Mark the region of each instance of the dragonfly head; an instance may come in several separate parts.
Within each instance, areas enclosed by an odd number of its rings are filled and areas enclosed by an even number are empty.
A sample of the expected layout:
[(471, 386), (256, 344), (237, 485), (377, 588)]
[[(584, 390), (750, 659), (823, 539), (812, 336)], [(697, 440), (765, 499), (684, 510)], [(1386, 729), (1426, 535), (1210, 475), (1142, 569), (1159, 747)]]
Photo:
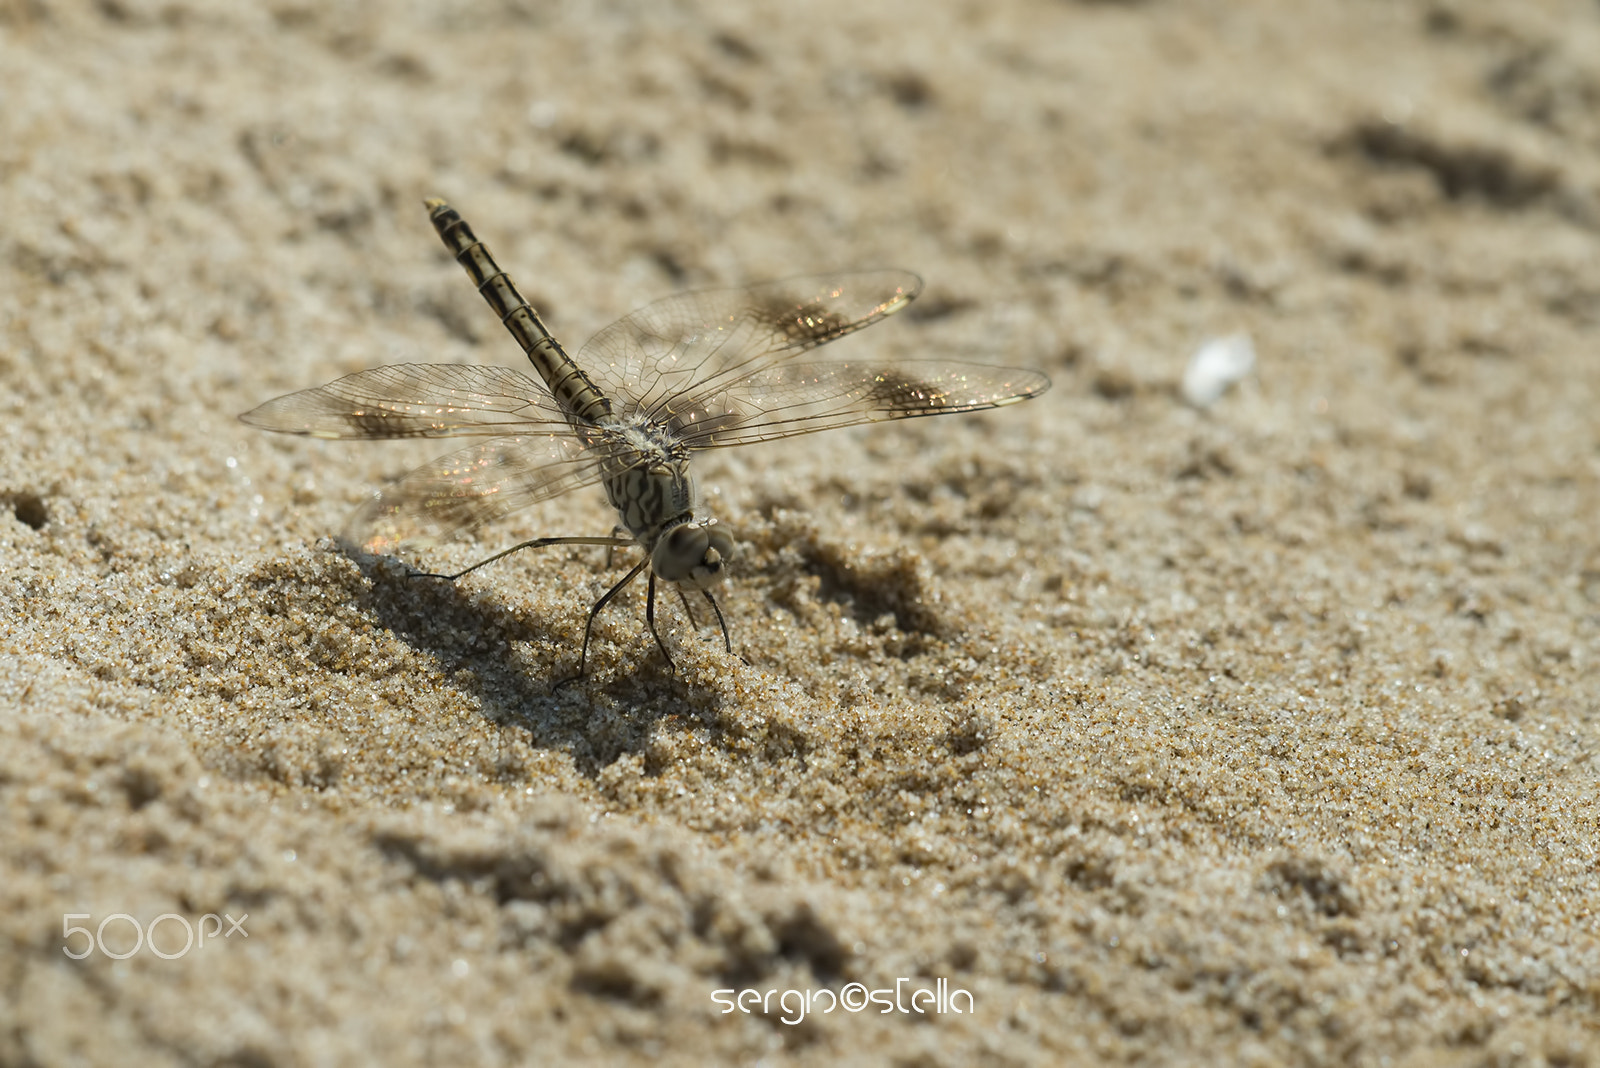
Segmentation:
[(726, 564), (732, 557), (734, 548), (731, 536), (712, 521), (682, 523), (665, 532), (657, 541), (652, 553), (652, 569), (657, 577), (691, 589), (704, 590), (719, 580)]

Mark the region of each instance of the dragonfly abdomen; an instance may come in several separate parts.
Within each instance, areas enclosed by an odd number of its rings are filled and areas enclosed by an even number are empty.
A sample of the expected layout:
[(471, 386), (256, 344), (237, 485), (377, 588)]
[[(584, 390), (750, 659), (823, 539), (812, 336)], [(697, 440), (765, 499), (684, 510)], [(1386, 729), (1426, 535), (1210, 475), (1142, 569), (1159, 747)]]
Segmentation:
[(581, 370), (549, 332), (535, 311), (461, 216), (442, 199), (426, 200), (433, 226), (479, 290), (526, 353), (553, 396), (574, 421), (574, 425), (593, 424), (612, 414), (610, 401)]

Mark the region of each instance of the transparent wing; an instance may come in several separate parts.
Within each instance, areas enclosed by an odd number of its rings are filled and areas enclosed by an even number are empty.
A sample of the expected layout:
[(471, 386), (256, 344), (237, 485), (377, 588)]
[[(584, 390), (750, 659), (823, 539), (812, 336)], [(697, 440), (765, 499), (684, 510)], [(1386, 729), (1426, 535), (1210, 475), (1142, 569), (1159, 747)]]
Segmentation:
[(567, 421), (543, 385), (514, 370), (480, 366), (401, 364), (360, 371), (323, 386), (278, 397), (240, 416), (246, 424), (264, 429), (328, 439), (387, 439), (509, 434), (532, 431), (566, 431)]
[(1035, 397), (1049, 388), (1050, 380), (1041, 373), (1021, 369), (952, 362), (904, 360), (885, 364), (842, 361), (811, 361), (764, 367), (747, 376), (717, 386), (708, 393), (670, 400), (668, 419), (672, 432), (693, 449), (740, 445), (870, 422), (965, 412), (1001, 407)]
[(907, 271), (887, 270), (802, 277), (732, 289), (682, 293), (644, 306), (600, 331), (581, 348), (576, 361), (599, 387), (631, 413), (636, 411), (654, 419), (667, 419), (675, 397), (715, 397), (730, 384), (753, 375), (775, 363), (863, 328), (904, 308), (921, 290), (921, 279)]
[(403, 543), (418, 548), (600, 480), (605, 472), (637, 462), (634, 457), (588, 447), (565, 430), (560, 433), (506, 436), (479, 443), (431, 461), (373, 495), (347, 524), (343, 538), (371, 552), (390, 553)]
[(664, 422), (679, 439), (695, 449), (739, 445), (868, 422), (980, 410), (1025, 400), (1048, 390), (1050, 380), (1038, 372), (955, 362), (915, 361), (873, 362), (795, 358), (816, 347), (863, 328), (903, 309), (920, 293), (921, 280), (907, 271), (886, 270), (795, 278), (736, 289), (684, 293), (648, 305), (604, 329), (582, 348), (577, 361), (604, 391), (653, 421)]

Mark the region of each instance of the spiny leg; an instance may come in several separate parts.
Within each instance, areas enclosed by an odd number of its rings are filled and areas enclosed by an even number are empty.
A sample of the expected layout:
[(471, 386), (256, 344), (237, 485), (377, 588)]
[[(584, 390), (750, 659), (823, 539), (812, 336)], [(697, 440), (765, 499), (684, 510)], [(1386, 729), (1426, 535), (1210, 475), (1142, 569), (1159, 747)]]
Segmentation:
[(675, 665), (656, 627), (654, 615), (655, 603), (656, 577), (653, 570), (649, 577), (648, 584), (646, 616), (648, 626), (669, 667), (669, 671), (676, 675)]
[(613, 537), (551, 537), (530, 540), (516, 545), (478, 562), (461, 571), (451, 574), (443, 574), (414, 571), (407, 573), (410, 578), (436, 578), (448, 581), (454, 581), (469, 573), (521, 550), (561, 544), (588, 545), (603, 545), (612, 548), (635, 544), (631, 539), (621, 539)]
[(686, 615), (693, 629), (698, 632), (698, 623), (694, 616), (690, 607), (690, 603), (682, 586), (674, 584), (674, 587), (679, 596)]
[[(725, 648), (728, 653), (732, 654), (731, 638), (719, 605), (710, 591), (702, 589), (701, 594), (712, 608), (725, 641)], [(647, 616), (652, 632), (671, 668), (673, 662), (655, 628), (653, 616), (654, 596), (654, 577), (652, 573), (649, 595), (647, 599)], [(698, 624), (694, 617), (689, 601), (682, 586), (674, 584), (690, 623), (697, 630)]]
[(626, 528), (620, 525), (615, 525), (611, 535), (615, 542), (608, 547), (604, 566), (609, 569), (612, 565), (614, 549), (621, 545), (635, 544), (632, 539), (624, 539), (620, 536), (627, 533)]
[(703, 589), (701, 591), (705, 599), (712, 607), (721, 630), (724, 636), (726, 652), (732, 654), (731, 639), (723, 615), (711, 592)]
[(580, 661), (577, 673), (556, 683), (554, 688), (558, 689), (583, 677), (585, 673), (587, 650), (591, 639), (593, 626), (598, 615), (610, 601), (614, 598), (643, 571), (650, 562), (647, 557), (632, 569), (597, 601), (590, 611), (586, 624), (584, 638), (580, 654)]

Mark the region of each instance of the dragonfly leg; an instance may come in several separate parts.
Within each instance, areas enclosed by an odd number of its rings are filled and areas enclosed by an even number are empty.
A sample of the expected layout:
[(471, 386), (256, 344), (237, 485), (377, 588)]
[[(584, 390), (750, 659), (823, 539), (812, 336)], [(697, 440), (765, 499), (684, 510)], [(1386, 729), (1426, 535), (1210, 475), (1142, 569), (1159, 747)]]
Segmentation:
[(524, 549), (537, 548), (561, 544), (588, 545), (603, 545), (611, 548), (635, 544), (632, 540), (613, 537), (549, 537), (529, 540), (493, 555), (453, 574), (445, 574), (411, 571), (407, 576), (413, 578), (433, 578), (454, 581), (478, 569)]
[(577, 673), (556, 683), (554, 688), (558, 689), (583, 677), (585, 673), (587, 650), (591, 640), (594, 623), (598, 615), (612, 599), (636, 578), (649, 562), (648, 558), (631, 570), (599, 599), (591, 609), (586, 624), (584, 638), (580, 654), (580, 660)]
[(617, 540), (607, 547), (605, 566), (608, 570), (612, 565), (614, 552), (617, 547), (623, 545), (633, 544), (633, 539), (624, 539), (620, 536), (626, 533), (626, 528), (619, 525), (613, 527), (612, 538)]
[(656, 627), (654, 613), (655, 605), (656, 577), (653, 570), (649, 576), (648, 585), (646, 615), (648, 626), (672, 673), (676, 673), (675, 665)]
[(686, 615), (694, 630), (698, 632), (698, 623), (693, 614), (690, 604), (683, 587), (675, 584), (674, 587), (679, 596)]
[(712, 607), (725, 640), (725, 647), (727, 652), (732, 653), (731, 640), (722, 611), (711, 592), (703, 589), (701, 592), (706, 600)]

